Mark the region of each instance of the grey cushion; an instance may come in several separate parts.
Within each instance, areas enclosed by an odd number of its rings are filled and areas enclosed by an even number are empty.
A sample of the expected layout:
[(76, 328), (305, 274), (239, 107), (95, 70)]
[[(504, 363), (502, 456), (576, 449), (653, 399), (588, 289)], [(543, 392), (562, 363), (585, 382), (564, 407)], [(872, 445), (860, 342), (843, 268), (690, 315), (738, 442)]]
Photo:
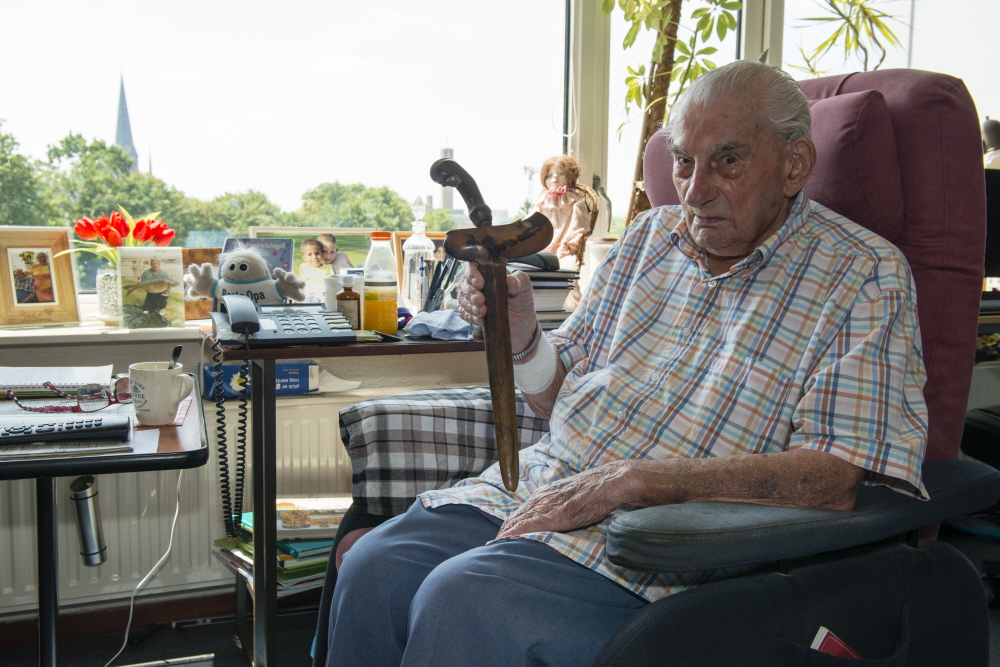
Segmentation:
[(976, 511), (994, 504), (1000, 496), (1000, 472), (981, 463), (970, 461), (937, 461), (923, 465), (923, 481), (932, 500), (920, 501), (883, 487), (861, 486), (854, 511), (817, 510), (736, 503), (706, 502), (655, 507), (633, 511), (619, 517), (610, 526), (607, 549), (611, 562), (637, 570), (656, 572), (683, 572), (745, 565), (810, 555), (873, 542), (959, 515)]

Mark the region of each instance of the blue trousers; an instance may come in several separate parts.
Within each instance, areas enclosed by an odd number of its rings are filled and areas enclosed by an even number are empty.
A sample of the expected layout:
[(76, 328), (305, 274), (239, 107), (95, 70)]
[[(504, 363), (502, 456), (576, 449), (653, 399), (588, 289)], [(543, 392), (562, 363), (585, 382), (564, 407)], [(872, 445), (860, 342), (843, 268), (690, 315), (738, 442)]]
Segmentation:
[(543, 544), (526, 539), (483, 546), (497, 535), (502, 522), (470, 506), (452, 505), (426, 510), (418, 499), (405, 514), (388, 521), (361, 538), (344, 557), (331, 604), (328, 667), (427, 666), (444, 667), (589, 666), (620, 625), (646, 604), (642, 599), (603, 576), (577, 564)]

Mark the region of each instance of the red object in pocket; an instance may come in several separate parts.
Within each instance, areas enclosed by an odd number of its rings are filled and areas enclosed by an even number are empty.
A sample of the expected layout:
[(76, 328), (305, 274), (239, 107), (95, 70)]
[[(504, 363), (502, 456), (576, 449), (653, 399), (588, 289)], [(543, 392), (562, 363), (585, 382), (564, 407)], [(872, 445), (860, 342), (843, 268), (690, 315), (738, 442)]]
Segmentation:
[(861, 656), (848, 646), (846, 643), (825, 627), (821, 626), (818, 631), (810, 647), (822, 653), (840, 657), (862, 660)]

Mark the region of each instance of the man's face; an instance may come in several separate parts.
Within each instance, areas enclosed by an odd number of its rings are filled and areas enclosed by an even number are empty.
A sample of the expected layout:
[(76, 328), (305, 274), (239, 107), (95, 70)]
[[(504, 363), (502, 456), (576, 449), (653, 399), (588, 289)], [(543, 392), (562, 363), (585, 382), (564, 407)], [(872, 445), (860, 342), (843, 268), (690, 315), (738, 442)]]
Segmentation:
[(717, 257), (741, 257), (749, 254), (784, 223), (790, 206), (789, 197), (797, 192), (786, 177), (793, 162), (791, 148), (765, 126), (756, 111), (758, 104), (755, 95), (744, 95), (715, 102), (711, 108), (697, 107), (689, 108), (674, 129), (671, 147), (673, 158), (673, 180), (681, 200), (687, 222), (696, 244)]
[(39, 252), (36, 257), (37, 257), (37, 262), (42, 265), (47, 265), (47, 261), (48, 259), (47, 254), (43, 252)]
[(160, 261), (156, 259), (152, 259), (150, 262), (150, 268), (153, 273), (157, 273), (159, 271), (160, 265)]
[(323, 246), (323, 251), (322, 256), (324, 264), (332, 264), (335, 257), (338, 251), (338, 248), (336, 242), (331, 243), (325, 243)]
[(303, 246), (302, 253), (303, 261), (311, 267), (318, 268), (323, 265), (323, 253), (321, 248), (313, 244)]

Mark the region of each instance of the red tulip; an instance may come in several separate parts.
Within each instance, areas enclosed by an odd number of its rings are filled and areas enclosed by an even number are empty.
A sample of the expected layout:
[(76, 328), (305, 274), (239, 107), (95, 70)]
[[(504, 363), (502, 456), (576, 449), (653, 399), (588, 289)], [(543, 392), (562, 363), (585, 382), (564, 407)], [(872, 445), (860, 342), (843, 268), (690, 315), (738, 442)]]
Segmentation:
[(86, 217), (83, 217), (77, 221), (73, 229), (82, 240), (91, 240), (97, 238), (99, 234), (94, 222), (90, 219)]
[(123, 215), (117, 211), (113, 211), (110, 217), (110, 224), (119, 234), (121, 238), (126, 238), (130, 232), (130, 228)]
[(167, 229), (159, 235), (154, 241), (155, 245), (161, 247), (169, 245), (173, 239), (175, 235), (175, 230), (169, 228), (165, 228)]
[(118, 247), (122, 245), (123, 239), (122, 235), (113, 227), (109, 227), (104, 233), (104, 239), (110, 247)]
[(135, 240), (140, 243), (143, 243), (151, 239), (153, 234), (149, 223), (145, 220), (138, 220), (136, 223), (132, 233)]

